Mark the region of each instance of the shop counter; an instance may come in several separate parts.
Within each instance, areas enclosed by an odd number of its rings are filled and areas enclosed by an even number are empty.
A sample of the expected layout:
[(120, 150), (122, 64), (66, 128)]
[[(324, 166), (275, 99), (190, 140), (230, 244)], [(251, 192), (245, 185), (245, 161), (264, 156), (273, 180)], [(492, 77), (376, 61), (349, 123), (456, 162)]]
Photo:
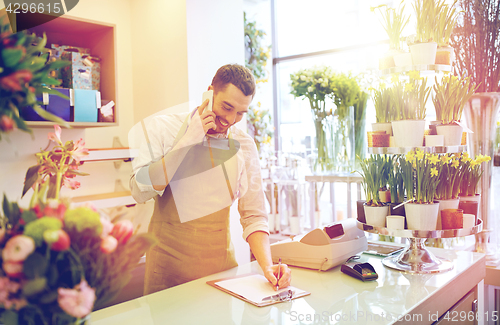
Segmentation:
[(321, 271), (292, 267), (292, 286), (311, 292), (309, 296), (265, 307), (256, 307), (206, 284), (207, 281), (250, 273), (262, 273), (256, 261), (226, 271), (94, 312), (91, 316), (91, 325), (115, 325), (139, 324), (143, 325), (176, 324), (314, 324), (379, 324), (412, 323), (431, 324), (439, 319), (444, 322), (447, 314), (450, 321), (454, 314), (461, 325), (470, 322), (461, 320), (459, 310), (465, 310), (469, 318), (480, 319), (469, 323), (485, 324), (484, 319), (491, 315), (485, 315), (483, 299), (484, 294), (483, 290), (485, 274), (485, 256), (478, 253), (429, 248), (435, 255), (453, 261), (453, 270), (442, 273), (420, 275), (408, 274), (383, 266), (381, 257), (362, 253), (360, 261), (372, 263), (378, 275), (378, 280), (370, 282), (362, 282), (341, 272), (339, 266), (327, 271)]

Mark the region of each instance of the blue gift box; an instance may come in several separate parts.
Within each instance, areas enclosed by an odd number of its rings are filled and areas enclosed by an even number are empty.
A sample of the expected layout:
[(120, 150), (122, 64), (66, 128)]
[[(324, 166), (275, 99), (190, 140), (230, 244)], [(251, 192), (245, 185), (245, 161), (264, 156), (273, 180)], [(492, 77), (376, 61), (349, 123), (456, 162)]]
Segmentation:
[(50, 113), (59, 117), (66, 121), (70, 121), (70, 98), (69, 100), (70, 93), (70, 89), (60, 88), (52, 88), (58, 91), (62, 94), (68, 97), (68, 99), (65, 99), (56, 95), (49, 94), (49, 101), (46, 110)]
[[(45, 121), (45, 119), (38, 114), (31, 106), (27, 106), (20, 110), (20, 114), (23, 119), (27, 121)], [(43, 99), (42, 94), (36, 96), (37, 101), (39, 102), (43, 102)], [(46, 106), (40, 104), (41, 108), (46, 109)]]
[(97, 122), (98, 118), (97, 95), (98, 91), (94, 90), (74, 89), (74, 122)]

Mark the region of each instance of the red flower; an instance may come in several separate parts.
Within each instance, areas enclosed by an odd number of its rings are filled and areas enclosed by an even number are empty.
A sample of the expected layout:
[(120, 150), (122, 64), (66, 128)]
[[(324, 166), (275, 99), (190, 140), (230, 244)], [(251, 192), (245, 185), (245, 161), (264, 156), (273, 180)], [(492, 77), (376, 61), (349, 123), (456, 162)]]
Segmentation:
[(0, 87), (1, 87), (9, 91), (22, 91), (22, 85), (27, 82), (29, 82), (32, 78), (32, 72), (28, 70), (19, 70), (14, 72), (7, 76), (0, 78)]
[(67, 206), (57, 200), (50, 200), (46, 206), (45, 207), (42, 214), (44, 216), (48, 216), (57, 218), (62, 221), (67, 208), (65, 207)]
[(5, 132), (8, 132), (13, 130), (16, 125), (13, 119), (10, 117), (6, 115), (2, 115), (0, 121), (0, 129)]

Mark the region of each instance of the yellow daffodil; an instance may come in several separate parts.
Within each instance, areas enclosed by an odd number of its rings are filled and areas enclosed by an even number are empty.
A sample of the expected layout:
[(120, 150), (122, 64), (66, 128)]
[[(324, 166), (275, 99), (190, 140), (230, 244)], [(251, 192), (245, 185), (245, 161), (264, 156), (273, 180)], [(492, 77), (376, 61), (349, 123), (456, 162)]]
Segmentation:
[(452, 157), (447, 156), (449, 155), (444, 155), (442, 156), (441, 157), (441, 161), (445, 164), (447, 164), (451, 158)]
[(414, 85), (410, 83), (406, 83), (405, 86), (405, 91), (410, 92), (412, 92), (414, 89)]
[(411, 162), (415, 159), (415, 155), (413, 151), (408, 152), (405, 156), (405, 160), (409, 162)]
[(473, 167), (474, 167), (479, 164), (477, 161), (478, 160), (471, 160), (470, 162), (470, 166)]
[(432, 154), (434, 155), (430, 155), (429, 160), (429, 161), (432, 165), (436, 165), (439, 161), (440, 159), (438, 155)]
[(437, 168), (433, 167), (432, 169), (431, 167), (431, 177), (438, 176), (438, 172)]
[(459, 160), (453, 159), (452, 163), (451, 164), (452, 167), (457, 168), (458, 168), (459, 164)]
[(419, 71), (413, 70), (407, 73), (411, 80), (412, 79), (420, 79), (420, 75)]
[(465, 163), (466, 162), (471, 158), (469, 158), (469, 154), (467, 152), (463, 152), (462, 155), (462, 159)]
[(391, 78), (392, 83), (397, 83), (399, 82), (399, 78), (398, 74), (393, 74), (392, 73)]
[(424, 153), (423, 151), (418, 149), (419, 150), (417, 150), (415, 155), (418, 160), (422, 160), (424, 157)]

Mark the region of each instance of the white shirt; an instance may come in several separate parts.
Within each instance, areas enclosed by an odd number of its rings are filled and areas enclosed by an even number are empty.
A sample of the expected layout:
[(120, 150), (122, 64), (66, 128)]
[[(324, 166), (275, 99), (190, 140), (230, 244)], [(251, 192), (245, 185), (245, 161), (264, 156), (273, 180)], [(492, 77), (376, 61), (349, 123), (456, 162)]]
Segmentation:
[[(238, 210), (240, 214), (240, 222), (243, 228), (243, 237), (245, 241), (249, 235), (256, 231), (262, 231), (268, 233), (268, 220), (265, 206), (260, 167), (257, 150), (253, 139), (241, 129), (234, 125), (228, 130), (232, 138), (240, 143), (240, 149), (236, 155), (237, 162), (237, 174), (234, 200), (238, 199)], [(158, 195), (163, 195), (163, 191), (156, 191), (151, 185), (148, 168), (150, 164), (159, 160), (173, 149), (174, 141), (182, 125), (189, 113), (162, 115), (153, 118), (144, 131), (149, 139), (149, 146), (145, 137), (139, 149), (139, 156), (133, 160), (133, 174), (130, 180), (130, 187), (134, 198), (138, 203), (142, 203)], [(202, 142), (205, 136), (198, 114), (192, 114), (187, 131), (175, 146), (176, 149)], [(174, 175), (178, 166), (172, 165), (167, 166), (167, 175)]]

